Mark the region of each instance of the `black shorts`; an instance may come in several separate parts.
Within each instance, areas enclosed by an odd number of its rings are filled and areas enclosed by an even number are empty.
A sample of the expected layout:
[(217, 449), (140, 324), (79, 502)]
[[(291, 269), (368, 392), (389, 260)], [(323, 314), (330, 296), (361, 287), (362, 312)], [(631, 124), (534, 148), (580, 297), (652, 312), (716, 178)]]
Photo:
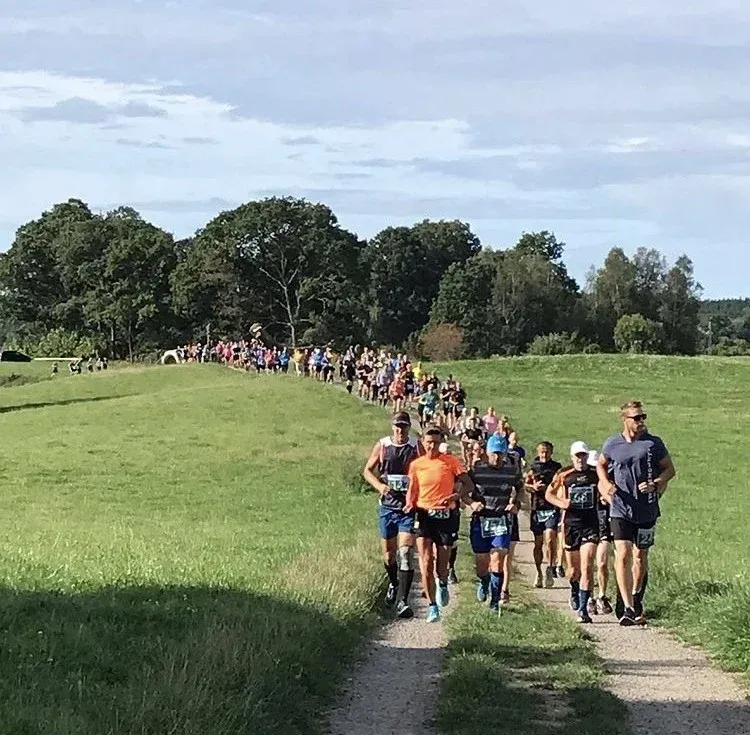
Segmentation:
[(442, 517), (442, 511), (436, 511), (441, 516), (432, 515), (433, 511), (417, 509), (415, 516), (414, 529), (418, 537), (429, 538), (438, 546), (451, 547), (458, 540), (458, 528), (460, 515), (459, 511), (449, 511), (447, 517)]
[(597, 512), (598, 516), (599, 534), (599, 540), (603, 542), (606, 541), (612, 541), (612, 532), (609, 515), (609, 508), (599, 508)]
[(598, 523), (589, 524), (571, 527), (565, 523), (564, 532), (564, 548), (568, 551), (579, 551), (582, 545), (589, 543), (597, 544), (600, 541)]
[(612, 537), (614, 541), (626, 541), (630, 542), (640, 549), (644, 550), (650, 548), (654, 543), (656, 521), (645, 523), (637, 523), (626, 519), (616, 518), (610, 518), (610, 525), (612, 533)]

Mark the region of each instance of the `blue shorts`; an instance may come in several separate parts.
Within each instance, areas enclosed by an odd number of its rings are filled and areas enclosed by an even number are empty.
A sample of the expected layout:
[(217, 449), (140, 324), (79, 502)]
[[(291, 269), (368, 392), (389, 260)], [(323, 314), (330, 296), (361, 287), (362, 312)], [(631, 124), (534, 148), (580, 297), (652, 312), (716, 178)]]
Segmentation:
[(470, 539), (472, 550), (475, 554), (485, 554), (489, 553), (493, 550), (509, 550), (511, 542), (511, 520), (509, 516), (506, 516), (507, 522), (507, 533), (501, 535), (487, 536), (482, 533), (482, 520), (480, 516), (472, 516), (470, 527)]
[(400, 533), (414, 533), (414, 519), (413, 514), (407, 514), (400, 510), (379, 506), (379, 526), (381, 539), (390, 539), (395, 537)]
[[(542, 535), (547, 530), (552, 530), (557, 531), (561, 521), (561, 512), (558, 508), (553, 510), (547, 509), (539, 511), (532, 511), (531, 516), (530, 531), (536, 536)], [(544, 515), (540, 520), (537, 516), (538, 513)]]

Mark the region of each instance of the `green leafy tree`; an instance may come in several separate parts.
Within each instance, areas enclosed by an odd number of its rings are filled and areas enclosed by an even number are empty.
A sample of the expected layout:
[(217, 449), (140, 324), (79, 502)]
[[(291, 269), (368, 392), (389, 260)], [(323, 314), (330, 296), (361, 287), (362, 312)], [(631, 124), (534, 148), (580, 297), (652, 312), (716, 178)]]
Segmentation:
[(664, 328), (661, 323), (648, 319), (639, 313), (622, 316), (617, 322), (614, 332), (614, 341), (617, 348), (620, 352), (639, 353), (659, 353), (663, 349)]
[(252, 322), (261, 321), (274, 338), (288, 340), (296, 346), (305, 330), (320, 328), (326, 321), (330, 324), (354, 321), (360, 310), (353, 293), (363, 288), (360, 256), (363, 245), (356, 237), (339, 226), (335, 216), (328, 207), (300, 199), (275, 197), (245, 204), (235, 209), (221, 214), (198, 233), (178, 267), (173, 281), (175, 302), (179, 309), (194, 320), (215, 321), (220, 331), (230, 334), (243, 334)]
[(495, 254), (489, 251), (485, 251), (473, 256), (464, 263), (454, 263), (448, 269), (442, 279), (430, 313), (430, 324), (456, 323), (462, 331), (467, 353), (477, 356), (488, 356), (493, 348), (490, 306), (492, 294), (492, 285), (495, 272)]
[(372, 332), (374, 342), (401, 345), (411, 335), (421, 330), (430, 318), (430, 310), (439, 290), (442, 278), (452, 264), (465, 262), (480, 251), (482, 245), (467, 224), (457, 221), (433, 221), (425, 220), (411, 227), (389, 227), (377, 234), (369, 243), (367, 257), (370, 274), (370, 289)]
[(699, 334), (698, 328), (699, 320), (701, 286), (695, 281), (693, 264), (687, 256), (682, 255), (666, 275), (659, 305), (659, 317), (664, 327), (664, 348), (667, 353), (691, 355), (696, 353)]

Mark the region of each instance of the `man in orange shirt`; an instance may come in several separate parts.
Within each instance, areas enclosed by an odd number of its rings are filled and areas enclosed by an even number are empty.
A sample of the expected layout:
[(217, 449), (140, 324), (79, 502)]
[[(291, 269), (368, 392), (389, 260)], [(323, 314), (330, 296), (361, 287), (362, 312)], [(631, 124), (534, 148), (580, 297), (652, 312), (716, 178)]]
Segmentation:
[[(473, 486), (462, 463), (453, 455), (440, 452), (439, 448), (443, 438), (440, 428), (432, 427), (425, 430), (422, 437), (425, 454), (411, 461), (408, 471), (409, 485), (406, 502), (405, 512), (415, 511), (415, 527), (423, 588), (429, 601), (428, 622), (437, 622), (440, 618), (439, 608), (449, 605), (448, 570), (451, 549), (457, 537), (456, 514), (450, 512), (458, 509), (460, 499), (469, 500)], [(439, 607), (436, 601), (435, 568), (439, 582)]]

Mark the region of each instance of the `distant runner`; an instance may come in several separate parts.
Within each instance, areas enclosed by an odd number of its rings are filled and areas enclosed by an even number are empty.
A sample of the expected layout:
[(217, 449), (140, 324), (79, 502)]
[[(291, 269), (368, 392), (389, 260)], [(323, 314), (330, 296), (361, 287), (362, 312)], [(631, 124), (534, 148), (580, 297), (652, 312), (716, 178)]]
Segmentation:
[(603, 445), (597, 466), (600, 493), (610, 505), (610, 523), (615, 546), (615, 569), (623, 610), (619, 615), (620, 625), (630, 626), (647, 622), (643, 613), (643, 598), (646, 590), (648, 553), (654, 542), (656, 523), (660, 515), (659, 500), (676, 474), (672, 460), (662, 439), (649, 433), (645, 423), (647, 416), (640, 401), (630, 401), (621, 407), (623, 431), (608, 438)]
[[(405, 512), (415, 511), (415, 527), (423, 588), (429, 603), (427, 622), (437, 622), (440, 618), (439, 608), (449, 605), (448, 570), (451, 548), (457, 537), (457, 533), (454, 513), (458, 508), (460, 499), (468, 500), (472, 487), (464, 466), (454, 455), (441, 453), (439, 447), (442, 441), (442, 431), (435, 426), (424, 430), (422, 439), (425, 455), (412, 460), (408, 472), (409, 482)], [(436, 598), (435, 575), (439, 582), (439, 594)]]
[(392, 417), (392, 435), (381, 439), (375, 444), (363, 471), (363, 477), (379, 494), (379, 524), (384, 563), (389, 582), (385, 602), (390, 605), (397, 601), (397, 613), (400, 618), (413, 618), (413, 612), (407, 601), (414, 574), (414, 514), (405, 510), (408, 482), (408, 474), (412, 463), (422, 452), (417, 439), (409, 436), (411, 420), (407, 412), (399, 412)]

